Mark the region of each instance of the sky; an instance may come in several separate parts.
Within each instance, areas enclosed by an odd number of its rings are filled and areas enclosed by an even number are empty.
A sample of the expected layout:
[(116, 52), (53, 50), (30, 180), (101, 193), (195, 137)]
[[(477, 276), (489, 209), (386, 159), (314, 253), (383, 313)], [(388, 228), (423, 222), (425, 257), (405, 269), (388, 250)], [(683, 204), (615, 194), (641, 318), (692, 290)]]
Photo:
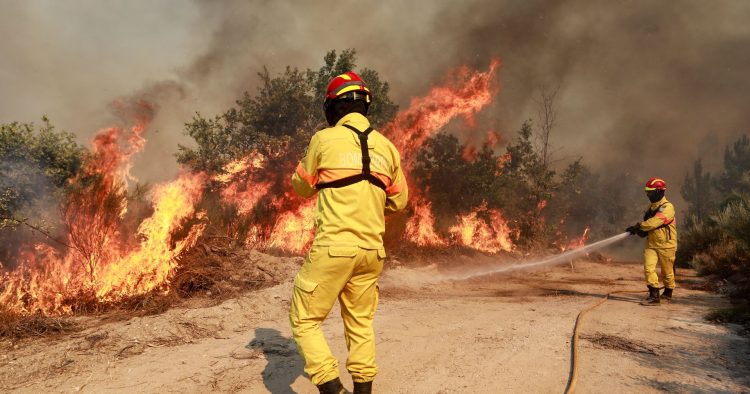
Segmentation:
[(235, 1), (186, 1), (0, 0), (0, 95), (0, 123), (38, 121), (46, 114), (58, 128), (75, 133), (86, 144), (96, 131), (117, 121), (109, 105), (117, 98), (146, 95), (158, 105), (156, 118), (146, 137), (148, 142), (134, 169), (137, 178), (148, 181), (169, 180), (179, 168), (173, 158), (178, 143), (189, 143), (182, 130), (196, 112), (209, 117), (227, 110), (244, 91), (255, 92), (258, 82), (257, 74), (265, 65), (273, 75), (288, 66), (318, 68), (327, 50), (356, 48), (360, 66), (376, 69), (391, 86), (392, 99), (403, 107), (441, 81), (451, 69), (464, 65), (484, 71), (494, 57), (503, 61), (497, 77), (501, 88), (495, 101), (481, 115), (478, 129), (464, 132), (480, 134), (492, 128), (509, 141), (525, 119), (537, 120), (536, 98), (543, 87), (559, 87), (556, 105), (558, 116), (551, 140), (560, 166), (578, 157), (600, 174), (624, 171), (643, 181), (655, 175), (665, 178), (675, 194), (695, 159), (701, 156), (711, 170), (719, 167), (724, 146), (749, 130), (750, 112), (746, 110), (750, 88), (750, 2), (744, 1), (478, 1), (345, 2)]

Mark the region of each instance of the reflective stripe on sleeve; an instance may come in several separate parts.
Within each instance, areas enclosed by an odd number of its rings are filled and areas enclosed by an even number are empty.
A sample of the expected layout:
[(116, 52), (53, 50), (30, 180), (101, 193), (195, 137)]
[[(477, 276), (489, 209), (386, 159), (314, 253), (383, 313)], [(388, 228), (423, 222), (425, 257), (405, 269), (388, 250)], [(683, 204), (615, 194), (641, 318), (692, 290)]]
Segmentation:
[(390, 195), (394, 195), (399, 193), (403, 190), (404, 182), (402, 181), (401, 183), (395, 184), (390, 185), (386, 190), (386, 194), (390, 196)]
[(654, 216), (660, 219), (661, 219), (664, 224), (670, 224), (672, 221), (672, 219), (670, 219), (662, 213), (661, 212), (657, 212)]
[(317, 182), (316, 181), (316, 177), (313, 176), (307, 172), (304, 168), (300, 162), (297, 167), (296, 172), (300, 177), (301, 178), (312, 187), (314, 187)]

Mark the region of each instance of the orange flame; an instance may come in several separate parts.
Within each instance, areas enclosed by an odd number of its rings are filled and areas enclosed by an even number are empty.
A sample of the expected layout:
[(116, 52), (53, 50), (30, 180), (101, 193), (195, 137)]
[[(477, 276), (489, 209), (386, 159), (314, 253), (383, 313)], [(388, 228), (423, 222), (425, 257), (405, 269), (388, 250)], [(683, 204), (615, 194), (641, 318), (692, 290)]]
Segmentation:
[(495, 174), (495, 176), (500, 176), (506, 165), (510, 162), (512, 158), (510, 152), (508, 152), (500, 156), (497, 160)]
[[(136, 116), (137, 122), (129, 131), (116, 127), (101, 130), (93, 140), (93, 153), (84, 164), (81, 175), (71, 181), (72, 194), (64, 207), (63, 217), (69, 229), (67, 243), (71, 247), (60, 252), (46, 243), (27, 246), (22, 249), (20, 264), (14, 271), (3, 273), (3, 284), (0, 288), (0, 306), (20, 314), (67, 314), (79, 307), (94, 303), (114, 301), (164, 288), (173, 274), (178, 256), (194, 244), (206, 225), (200, 223), (189, 225), (192, 219), (200, 218), (202, 214), (194, 212), (194, 206), (202, 196), (204, 179), (203, 174), (183, 174), (175, 181), (155, 186), (151, 194), (152, 215), (139, 224), (136, 239), (121, 236), (124, 217), (127, 211), (127, 180), (132, 178), (129, 173), (132, 155), (142, 149), (145, 142), (143, 135), (149, 117)], [(186, 230), (184, 236), (176, 236), (177, 230)]]
[(272, 185), (272, 182), (262, 182), (256, 181), (257, 171), (265, 169), (267, 158), (260, 153), (254, 152), (249, 155), (241, 159), (228, 163), (224, 168), (224, 172), (213, 178), (224, 185), (220, 193), (223, 201), (235, 204), (237, 206), (239, 214), (246, 214), (252, 211), (255, 207), (260, 199), (267, 194)]
[[(457, 217), (459, 223), (449, 228), (449, 232), (453, 234), (459, 244), (482, 251), (490, 253), (497, 253), (501, 251), (512, 251), (514, 246), (511, 240), (511, 236), (512, 232), (498, 210), (492, 209), (488, 209), (485, 202), (468, 214)], [(484, 219), (479, 216), (488, 218)]]
[(578, 249), (584, 247), (589, 235), (590, 229), (589, 227), (586, 227), (583, 233), (580, 237), (574, 238), (568, 242), (567, 248), (563, 248), (563, 251), (566, 250)]
[(140, 224), (137, 233), (141, 241), (138, 248), (132, 250), (118, 260), (101, 266), (100, 272), (97, 276), (99, 284), (96, 293), (97, 299), (111, 301), (138, 294), (144, 294), (167, 283), (177, 265), (176, 259), (185, 249), (193, 246), (205, 228), (204, 222), (190, 227), (187, 236), (179, 240), (173, 239), (175, 232), (182, 227), (185, 221), (194, 217), (202, 218), (203, 214), (194, 215), (194, 207), (202, 195), (204, 179), (202, 174), (184, 174), (176, 180), (163, 185), (158, 185), (153, 192), (152, 203), (155, 212)]
[[(315, 231), (314, 215), (315, 211), (315, 199), (302, 200), (287, 193), (281, 198), (274, 198), (270, 205), (281, 213), (275, 218), (275, 222), (269, 227), (259, 223), (251, 227), (247, 234), (245, 243), (251, 247), (259, 249), (276, 249), (295, 254), (302, 254), (312, 243)], [(224, 172), (214, 177), (215, 181), (221, 182), (224, 186), (220, 193), (223, 201), (235, 204), (238, 208), (239, 214), (248, 214), (253, 210), (262, 197), (266, 196), (274, 183), (267, 181), (258, 181), (266, 167), (268, 159), (257, 151), (243, 158), (229, 163), (223, 168)]]
[(471, 162), (477, 159), (477, 148), (473, 145), (469, 145), (467, 144), (462, 151), (462, 159), (467, 162)]
[[(490, 103), (493, 93), (491, 84), (495, 69), (499, 66), (499, 60), (494, 60), (486, 72), (471, 72), (465, 67), (459, 69), (452, 80), (444, 86), (433, 88), (426, 96), (413, 99), (410, 107), (397, 113), (393, 121), (384, 127), (385, 132), (398, 148), (402, 158), (405, 171), (409, 171), (414, 155), (428, 137), (436, 133), (453, 119), (461, 115), (470, 121), (473, 115)], [(254, 227), (248, 236), (248, 244), (262, 248), (277, 248), (293, 253), (302, 253), (311, 245), (315, 232), (314, 215), (314, 201), (309, 201), (281, 213), (268, 238), (264, 241), (262, 228)], [(423, 246), (438, 246), (448, 244), (434, 230), (434, 217), (431, 211), (431, 204), (419, 196), (418, 191), (412, 190), (412, 205), (414, 214), (406, 224), (405, 238)], [(264, 194), (267, 189), (266, 185), (256, 186)]]
[[(63, 217), (69, 231), (67, 242), (71, 248), (60, 251), (47, 244), (26, 245), (22, 251), (20, 265), (13, 271), (3, 273), (0, 289), (0, 306), (19, 313), (67, 314), (92, 303), (113, 302), (132, 296), (166, 289), (182, 253), (193, 245), (205, 230), (204, 213), (195, 211), (195, 207), (202, 197), (206, 180), (203, 174), (182, 174), (175, 181), (155, 186), (150, 196), (152, 214), (137, 226), (136, 237), (129, 237), (125, 220), (128, 212), (127, 183), (134, 179), (130, 173), (133, 155), (143, 150), (146, 141), (144, 134), (154, 113), (153, 107), (144, 102), (126, 103), (119, 101), (113, 106), (135, 121), (129, 129), (114, 127), (101, 130), (93, 140), (92, 155), (85, 163), (80, 176), (71, 181), (72, 195), (63, 206)], [(465, 67), (458, 70), (445, 86), (435, 87), (426, 96), (413, 99), (409, 108), (398, 113), (392, 122), (383, 128), (401, 151), (405, 171), (409, 172), (417, 151), (427, 139), (457, 117), (463, 117), (471, 125), (474, 115), (492, 101), (493, 93), (492, 79), (500, 61), (493, 61), (486, 72), (471, 72)], [(299, 254), (305, 251), (313, 242), (315, 227), (315, 200), (299, 202), (286, 195), (271, 201), (272, 207), (280, 212), (273, 225), (252, 227), (246, 243), (256, 247), (273, 248)], [(220, 192), (223, 201), (236, 204), (240, 214), (249, 214), (275, 183), (265, 180), (268, 158), (258, 153), (253, 153), (224, 167), (223, 173), (211, 179), (223, 186)], [(463, 245), (487, 251), (512, 250), (507, 226), (500, 213), (483, 206), (463, 218), (450, 230)], [(435, 220), (430, 203), (414, 189), (412, 201), (413, 215), (407, 223), (405, 237), (420, 245), (444, 246), (449, 243), (435, 231)], [(487, 138), (490, 144), (497, 140), (494, 135)]]
[[(474, 115), (490, 103), (494, 92), (492, 84), (495, 70), (500, 64), (499, 60), (493, 60), (486, 72), (471, 72), (465, 67), (459, 69), (455, 74), (454, 79), (444, 86), (435, 87), (426, 96), (412, 99), (410, 107), (399, 112), (391, 123), (385, 127), (386, 133), (394, 143), (400, 152), (404, 168), (408, 177), (417, 152), (428, 138), (433, 135), (455, 118), (461, 116), (470, 121)], [(421, 196), (418, 190), (412, 190), (411, 204), (413, 213), (407, 223), (404, 238), (420, 246), (438, 246), (448, 244), (434, 230), (434, 216), (431, 210), (431, 204)], [(474, 152), (465, 152), (467, 156), (472, 156)]]
[(486, 135), (485, 144), (489, 146), (491, 148), (495, 148), (502, 140), (501, 134), (496, 131), (489, 131)]
[(437, 234), (434, 228), (435, 220), (431, 208), (431, 203), (422, 198), (412, 201), (413, 213), (407, 222), (404, 237), (414, 243), (420, 246), (443, 246), (448, 243)]
[(471, 73), (467, 67), (460, 68), (453, 79), (446, 86), (434, 87), (426, 96), (412, 99), (410, 107), (399, 112), (392, 121), (384, 128), (387, 134), (397, 147), (404, 161), (404, 167), (408, 171), (411, 167), (415, 153), (429, 137), (437, 132), (455, 118), (461, 115), (471, 122), (474, 115), (491, 102), (493, 91), (492, 83), (496, 68), (500, 65), (500, 61), (496, 59), (491, 62), (488, 71)]
[(279, 216), (267, 242), (267, 247), (283, 250), (290, 253), (301, 254), (311, 246), (314, 238), (315, 230), (315, 223), (314, 219), (315, 215), (316, 203), (315, 199), (308, 199), (295, 210), (286, 211)]

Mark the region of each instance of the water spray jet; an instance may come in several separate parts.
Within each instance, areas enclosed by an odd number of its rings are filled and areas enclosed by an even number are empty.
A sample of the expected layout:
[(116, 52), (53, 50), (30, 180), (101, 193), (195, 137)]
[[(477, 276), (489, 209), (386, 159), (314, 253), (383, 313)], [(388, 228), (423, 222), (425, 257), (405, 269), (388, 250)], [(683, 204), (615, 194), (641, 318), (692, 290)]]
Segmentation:
[(451, 276), (447, 279), (456, 280), (461, 280), (498, 273), (516, 270), (552, 265), (570, 261), (574, 258), (615, 243), (627, 238), (630, 234), (626, 232), (590, 244), (580, 248), (575, 249), (537, 261), (525, 262), (508, 266), (489, 268), (464, 274), (459, 276)]

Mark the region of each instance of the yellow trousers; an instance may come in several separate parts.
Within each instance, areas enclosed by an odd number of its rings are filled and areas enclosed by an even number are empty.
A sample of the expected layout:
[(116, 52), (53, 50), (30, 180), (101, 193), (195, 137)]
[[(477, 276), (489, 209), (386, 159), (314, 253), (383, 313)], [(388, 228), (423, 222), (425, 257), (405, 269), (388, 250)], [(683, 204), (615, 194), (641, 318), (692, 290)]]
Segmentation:
[(339, 377), (338, 361), (332, 354), (320, 326), (338, 298), (345, 330), (346, 343), (349, 352), (346, 367), (355, 382), (368, 382), (373, 380), (378, 371), (375, 361), (375, 339), (372, 324), (379, 298), (377, 281), (382, 270), (385, 256), (384, 250), (371, 250), (354, 247), (333, 247), (313, 246), (307, 256), (303, 265), (294, 280), (293, 298), (290, 313), (290, 320), (293, 336), (305, 363), (305, 370), (314, 384), (318, 385)]
[(663, 282), (666, 288), (674, 289), (675, 287), (674, 265), (676, 252), (676, 248), (661, 248), (657, 249), (653, 248), (646, 248), (644, 251), (644, 265), (645, 279), (648, 285), (654, 287), (659, 287), (659, 278), (656, 273), (656, 267), (658, 262), (661, 267), (661, 273)]

